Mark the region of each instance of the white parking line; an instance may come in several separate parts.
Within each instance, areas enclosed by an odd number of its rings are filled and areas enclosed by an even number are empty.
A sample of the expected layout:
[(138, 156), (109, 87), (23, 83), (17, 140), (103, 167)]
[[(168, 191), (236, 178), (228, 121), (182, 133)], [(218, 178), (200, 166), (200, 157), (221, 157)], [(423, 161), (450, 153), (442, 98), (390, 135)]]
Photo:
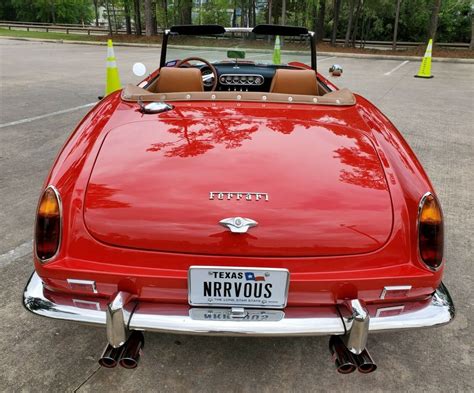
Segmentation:
[(8, 253), (2, 254), (0, 256), (0, 267), (2, 267), (6, 266), (12, 262), (29, 254), (32, 253), (32, 245), (33, 241), (31, 240), (30, 240), (18, 246), (14, 249), (7, 252)]
[(91, 103), (71, 108), (46, 114), (24, 119), (19, 120), (7, 123), (0, 124), (0, 128), (2, 128), (30, 122), (37, 120), (43, 119), (49, 117), (63, 114), (75, 111), (81, 109), (93, 106), (97, 103), (93, 102), (95, 103)]
[(387, 76), (392, 74), (392, 73), (396, 71), (408, 63), (409, 63), (408, 59), (407, 61), (405, 61), (400, 64), (394, 68), (390, 71), (383, 74)]
[(327, 60), (333, 59), (337, 57), (335, 56), (331, 56), (333, 57), (328, 57), (320, 59), (318, 57), (317, 62), (321, 62)]

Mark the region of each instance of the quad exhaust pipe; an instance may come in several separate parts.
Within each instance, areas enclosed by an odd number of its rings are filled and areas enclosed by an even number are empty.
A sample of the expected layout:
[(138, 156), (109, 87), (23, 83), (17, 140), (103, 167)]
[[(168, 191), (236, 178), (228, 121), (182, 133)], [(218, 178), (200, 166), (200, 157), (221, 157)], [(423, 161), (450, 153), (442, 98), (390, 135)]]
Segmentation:
[(115, 349), (111, 344), (107, 344), (99, 360), (99, 364), (103, 367), (108, 368), (114, 368), (118, 364), (127, 369), (133, 369), (137, 367), (144, 347), (144, 336), (142, 332), (138, 331), (133, 331), (129, 337), (123, 345)]
[(348, 374), (354, 372), (357, 368), (359, 372), (366, 374), (375, 371), (377, 367), (366, 348), (361, 353), (357, 355), (349, 351), (339, 336), (331, 336), (329, 343), (329, 348), (337, 370), (340, 374)]

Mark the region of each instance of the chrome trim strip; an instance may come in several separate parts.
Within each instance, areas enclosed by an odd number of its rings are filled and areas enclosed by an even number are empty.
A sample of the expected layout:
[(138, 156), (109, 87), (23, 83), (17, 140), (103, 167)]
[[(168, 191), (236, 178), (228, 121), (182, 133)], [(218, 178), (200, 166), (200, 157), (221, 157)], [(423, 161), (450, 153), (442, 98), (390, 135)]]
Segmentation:
[(71, 284), (83, 285), (84, 286), (89, 286), (92, 288), (92, 292), (95, 294), (99, 293), (98, 292), (97, 290), (95, 281), (90, 280), (72, 279), (68, 279), (66, 280), (72, 290)]
[[(53, 260), (58, 255), (61, 248), (62, 241), (63, 221), (63, 209), (62, 202), (58, 189), (53, 185), (48, 185), (43, 191), (40, 198), (36, 211), (35, 223), (34, 246), (34, 250), (35, 256), (41, 264), (47, 263)], [(41, 201), (47, 189), (51, 189), (54, 193), (57, 199), (59, 207), (59, 227), (60, 225), (59, 233), (59, 237), (57, 250), (53, 256), (47, 259), (42, 259), (38, 256), (37, 252), (36, 241), (37, 236), (36, 235), (37, 224), (38, 212)]]
[[(406, 290), (407, 292), (411, 290), (412, 286), (410, 285), (402, 285), (398, 286), (385, 286), (381, 294), (380, 299), (385, 299), (386, 296), (388, 292), (393, 291), (401, 291)], [(400, 299), (403, 300), (403, 299), (404, 298)]]
[[(130, 330), (140, 330), (173, 333), (200, 334), (208, 335), (217, 334), (223, 335), (282, 336), (315, 335), (344, 335), (346, 332), (343, 321), (334, 307), (334, 314), (322, 317), (314, 313), (315, 308), (303, 307), (297, 308), (298, 316), (292, 317), (288, 315), (296, 308), (285, 308), (285, 317), (279, 321), (251, 322), (253, 321), (211, 321), (193, 320), (189, 315), (189, 307), (184, 305), (162, 305), (151, 303), (139, 303), (133, 312), (128, 326)], [(455, 307), (446, 287), (442, 283), (432, 296), (430, 304), (426, 307), (409, 313), (386, 317), (371, 317), (369, 327), (369, 332), (387, 331), (439, 326), (449, 323), (455, 316)], [(25, 289), (23, 302), (26, 308), (33, 313), (47, 317), (64, 320), (70, 320), (95, 325), (106, 326), (106, 312), (80, 308), (69, 305), (57, 304), (45, 297), (43, 283), (35, 271), (31, 277)]]

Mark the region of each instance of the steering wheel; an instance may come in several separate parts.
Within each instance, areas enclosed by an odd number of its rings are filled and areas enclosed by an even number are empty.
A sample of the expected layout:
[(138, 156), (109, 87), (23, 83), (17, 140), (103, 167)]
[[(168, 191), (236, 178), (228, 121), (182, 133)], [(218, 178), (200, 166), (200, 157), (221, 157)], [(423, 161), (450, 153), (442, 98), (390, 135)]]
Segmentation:
[[(203, 75), (203, 85), (206, 87), (211, 87), (210, 91), (215, 91), (218, 81), (218, 77), (216, 68), (208, 61), (202, 58), (198, 57), (189, 57), (179, 61), (176, 65), (176, 67), (183, 67), (187, 63), (190, 61), (198, 61), (203, 63), (210, 69), (211, 73), (211, 74), (207, 75)], [(212, 75), (214, 79), (212, 85), (206, 85), (205, 81), (206, 81), (212, 78)]]

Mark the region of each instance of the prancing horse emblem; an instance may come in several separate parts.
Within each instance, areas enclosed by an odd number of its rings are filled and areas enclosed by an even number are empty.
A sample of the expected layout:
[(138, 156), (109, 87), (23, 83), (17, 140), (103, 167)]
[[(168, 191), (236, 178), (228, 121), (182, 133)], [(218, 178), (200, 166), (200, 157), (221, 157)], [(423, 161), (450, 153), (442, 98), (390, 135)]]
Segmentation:
[(227, 218), (220, 221), (219, 223), (223, 226), (227, 228), (233, 233), (245, 233), (247, 232), (249, 228), (257, 226), (258, 224), (257, 222), (253, 220), (248, 218), (236, 217), (230, 217), (232, 218)]

